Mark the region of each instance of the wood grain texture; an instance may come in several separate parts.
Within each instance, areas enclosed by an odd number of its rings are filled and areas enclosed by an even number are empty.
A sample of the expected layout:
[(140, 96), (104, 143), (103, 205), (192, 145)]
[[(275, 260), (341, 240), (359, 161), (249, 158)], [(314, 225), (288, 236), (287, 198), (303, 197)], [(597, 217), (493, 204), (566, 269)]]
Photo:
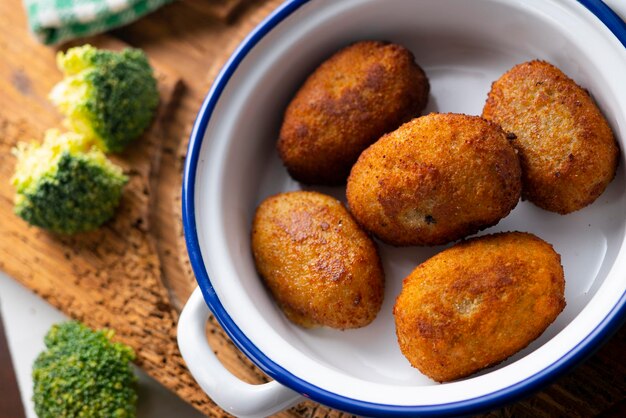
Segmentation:
[[(11, 31), (12, 43), (0, 45), (5, 58), (0, 65), (0, 76), (3, 102), (0, 122), (0, 212), (4, 221), (0, 223), (0, 256), (2, 269), (67, 314), (94, 328), (108, 327), (116, 331), (116, 339), (133, 347), (137, 354), (136, 363), (154, 378), (205, 412), (215, 407), (198, 388), (185, 366), (176, 343), (177, 312), (173, 308), (166, 288), (161, 281), (160, 263), (150, 228), (153, 201), (154, 177), (158, 170), (163, 139), (162, 127), (169, 105), (177, 90), (179, 79), (172, 71), (156, 66), (161, 103), (157, 116), (149, 131), (120, 154), (110, 157), (122, 167), (129, 178), (119, 209), (114, 218), (96, 231), (72, 236), (58, 236), (30, 226), (12, 214), (13, 188), (9, 185), (15, 162), (10, 150), (18, 141), (29, 140), (40, 141), (46, 129), (60, 125), (61, 117), (48, 102), (46, 96), (52, 85), (62, 78), (55, 66), (54, 51), (37, 45), (28, 36), (15, 37), (18, 8), (0, 10), (0, 30)], [(125, 45), (119, 40), (97, 37), (88, 40), (97, 46), (117, 49)], [(10, 38), (2, 32), (2, 40)]]
[[(180, 214), (181, 175), (187, 141), (194, 118), (213, 80), (230, 54), (249, 31), (282, 1), (214, 0), (182, 0), (168, 5), (131, 25), (111, 32), (114, 38), (145, 50), (169, 81), (180, 76), (179, 94), (169, 100), (172, 108), (160, 117), (156, 135), (146, 137), (117, 159), (130, 171), (132, 179), (117, 217), (101, 231), (73, 238), (60, 238), (28, 227), (12, 214), (13, 189), (7, 184), (15, 162), (9, 151), (17, 140), (33, 138), (39, 141), (45, 128), (58, 126), (60, 118), (45, 96), (60, 76), (54, 65), (54, 50), (36, 44), (25, 30), (25, 22), (20, 0), (4, 0), (0, 5), (0, 126), (0, 268), (69, 314), (95, 327), (109, 326), (117, 330), (119, 338), (140, 348), (140, 365), (158, 380), (210, 417), (226, 416), (201, 391), (186, 372), (174, 342), (176, 313), (170, 306), (180, 308), (195, 286), (183, 241)], [(519, 402), (485, 413), (484, 417), (623, 416), (626, 393), (626, 328), (622, 327), (612, 339), (590, 359), (543, 390)], [(207, 326), (208, 340), (226, 367), (243, 380), (253, 383), (267, 382), (267, 377), (236, 349), (212, 317)], [(283, 417), (343, 417), (348, 415), (312, 402), (305, 402), (276, 416)], [(115, 43), (110, 35), (99, 39)]]
[(188, 6), (196, 10), (200, 13), (207, 16), (213, 16), (217, 19), (227, 22), (231, 22), (236, 15), (237, 11), (241, 9), (248, 0), (213, 0), (209, 1), (203, 0), (181, 0), (186, 2)]

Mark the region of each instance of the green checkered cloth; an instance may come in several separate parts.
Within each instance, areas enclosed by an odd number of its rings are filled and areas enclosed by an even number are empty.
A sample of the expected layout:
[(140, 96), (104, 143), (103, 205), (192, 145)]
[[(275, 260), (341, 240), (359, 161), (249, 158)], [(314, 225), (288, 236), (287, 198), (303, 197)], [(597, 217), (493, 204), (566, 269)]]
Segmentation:
[(23, 0), (27, 12), (30, 29), (40, 41), (46, 44), (55, 44), (72, 39), (99, 33), (127, 24), (173, 0)]

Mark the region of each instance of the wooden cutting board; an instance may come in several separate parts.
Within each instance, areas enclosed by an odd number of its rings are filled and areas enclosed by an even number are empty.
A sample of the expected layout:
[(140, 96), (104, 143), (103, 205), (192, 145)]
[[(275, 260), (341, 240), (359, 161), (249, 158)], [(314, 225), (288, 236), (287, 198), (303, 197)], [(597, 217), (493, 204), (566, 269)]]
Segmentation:
[[(0, 124), (0, 268), (68, 314), (94, 327), (108, 326), (117, 330), (117, 338), (135, 347), (138, 353), (138, 364), (156, 379), (209, 416), (224, 416), (223, 412), (202, 393), (186, 370), (175, 343), (177, 312), (195, 286), (184, 247), (180, 217), (180, 194), (181, 174), (188, 135), (197, 110), (212, 81), (231, 52), (249, 31), (279, 4), (279, 0), (248, 2), (241, 0), (180, 0), (129, 26), (90, 40), (116, 48), (125, 43), (145, 49), (159, 72), (162, 102), (161, 112), (151, 131), (116, 160), (125, 167), (132, 179), (126, 190), (121, 208), (115, 219), (97, 232), (64, 239), (29, 227), (12, 214), (13, 189), (7, 182), (13, 172), (14, 160), (9, 150), (18, 140), (41, 139), (44, 129), (60, 125), (60, 117), (45, 97), (50, 89), (61, 77), (54, 64), (55, 49), (38, 45), (26, 31), (25, 18), (19, 0), (3, 0), (0, 4)], [(602, 413), (619, 417), (626, 398), (626, 366), (623, 361), (626, 345), (626, 328), (622, 328), (614, 338), (591, 359), (541, 392), (505, 408), (490, 412), (486, 416), (592, 416)], [(207, 327), (207, 337), (225, 366), (242, 379), (254, 383), (266, 381), (266, 377), (237, 350), (212, 318)], [(278, 415), (284, 417), (337, 417), (346, 415), (311, 402), (306, 402)]]

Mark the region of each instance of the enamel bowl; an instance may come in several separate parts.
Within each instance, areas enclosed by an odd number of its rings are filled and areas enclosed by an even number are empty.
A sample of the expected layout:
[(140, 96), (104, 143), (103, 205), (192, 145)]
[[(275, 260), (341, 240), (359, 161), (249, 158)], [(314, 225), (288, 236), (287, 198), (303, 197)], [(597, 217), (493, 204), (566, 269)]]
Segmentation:
[[(342, 47), (359, 40), (388, 40), (409, 47), (431, 81), (431, 93), (426, 111), (480, 114), (491, 83), (515, 64), (537, 58), (550, 61), (591, 92), (612, 127), (623, 151), (626, 134), (626, 26), (605, 4), (595, 0), (313, 0), (286, 2), (248, 36), (220, 73), (199, 112), (191, 137), (183, 184), (184, 226), (189, 255), (199, 286), (184, 309), (179, 322), (179, 346), (191, 372), (210, 397), (225, 410), (237, 416), (265, 416), (307, 398), (344, 411), (367, 416), (466, 414), (493, 408), (539, 388), (590, 353), (619, 326), (626, 310), (626, 255), (624, 250), (626, 201), (623, 152), (617, 176), (602, 196), (587, 208), (563, 217), (522, 201), (510, 215), (484, 233), (514, 230), (532, 232), (547, 241), (561, 254), (565, 273), (567, 307), (541, 337), (505, 362), (462, 380), (439, 385), (415, 370), (402, 355), (396, 341), (392, 309), (404, 277), (420, 263), (445, 248), (397, 248), (379, 245), (386, 275), (385, 300), (378, 318), (368, 326), (357, 330), (339, 331), (325, 328), (305, 330), (288, 322), (256, 274), (250, 248), (250, 232), (253, 213), (260, 201), (269, 195), (303, 187), (289, 177), (278, 157), (275, 146), (285, 107), (303, 81), (323, 60)], [(203, 335), (209, 308), (240, 350), (274, 380), (264, 385), (248, 385), (230, 374), (218, 362)], [(313, 188), (344, 200), (345, 188)]]

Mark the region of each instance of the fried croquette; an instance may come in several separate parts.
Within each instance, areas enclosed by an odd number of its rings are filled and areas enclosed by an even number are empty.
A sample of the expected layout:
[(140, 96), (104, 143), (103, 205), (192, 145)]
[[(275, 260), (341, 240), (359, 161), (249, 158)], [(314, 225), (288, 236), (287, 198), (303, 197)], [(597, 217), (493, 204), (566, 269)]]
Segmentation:
[(548, 243), (529, 233), (512, 232), (479, 237), (460, 243), (440, 253), (418, 266), (405, 280), (394, 307), (397, 338), (402, 352), (412, 366), (436, 381), (443, 382), (465, 377), (479, 370), (499, 363), (523, 348), (542, 334), (564, 308), (564, 275), (559, 256)]
[(286, 110), (278, 141), (278, 152), (289, 173), (294, 179), (307, 184), (339, 185), (344, 183), (352, 166), (362, 151), (385, 133), (395, 129), (403, 123), (418, 115), (426, 106), (429, 90), (429, 83), (423, 70), (417, 65), (411, 52), (400, 45), (373, 41), (364, 41), (349, 46), (336, 53), (312, 73), (289, 104)]
[(411, 121), (383, 137), (363, 152), (352, 170), (347, 183), (347, 200), (351, 211), (360, 224), (383, 241), (396, 246), (444, 244), (461, 238), (495, 224), (515, 207), (520, 197), (521, 186), (519, 161), (505, 134), (498, 126), (479, 117), (456, 114), (430, 114)]
[(375, 244), (358, 225), (343, 205), (332, 197), (315, 192), (299, 191), (272, 196), (263, 201), (257, 209), (252, 228), (252, 249), (257, 269), (271, 292), (288, 319), (303, 327), (326, 326), (339, 329), (363, 327), (373, 321), (382, 305), (384, 290), (384, 275), (381, 262)]
[(555, 66), (543, 61), (532, 61), (515, 66), (493, 84), (483, 111), (483, 117), (499, 124), (508, 132), (512, 143), (518, 149), (522, 170), (522, 197), (549, 211), (565, 214), (578, 210), (592, 203), (601, 195), (615, 175), (618, 159), (618, 148), (610, 127), (587, 91), (580, 87)]

